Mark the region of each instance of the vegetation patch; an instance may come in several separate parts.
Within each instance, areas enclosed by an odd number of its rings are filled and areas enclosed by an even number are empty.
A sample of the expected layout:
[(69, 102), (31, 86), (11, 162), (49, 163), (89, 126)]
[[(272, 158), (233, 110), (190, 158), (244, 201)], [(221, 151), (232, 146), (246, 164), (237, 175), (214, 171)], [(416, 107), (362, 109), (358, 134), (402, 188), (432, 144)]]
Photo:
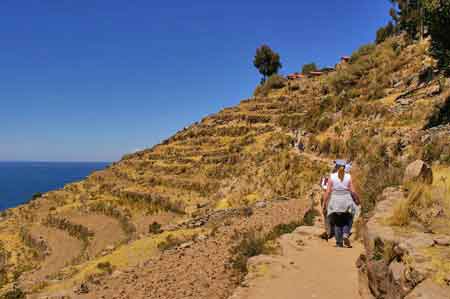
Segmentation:
[(82, 241), (86, 248), (89, 243), (89, 238), (95, 235), (94, 233), (84, 226), (79, 224), (75, 224), (64, 218), (57, 217), (52, 215), (48, 215), (43, 224), (47, 226), (62, 230), (67, 231), (69, 235), (78, 239)]
[(22, 289), (18, 288), (14, 288), (14, 289), (7, 292), (2, 296), (2, 299), (24, 299), (26, 298), (26, 294)]
[(276, 75), (272, 75), (261, 85), (260, 85), (255, 89), (254, 94), (256, 96), (266, 96), (273, 90), (284, 88), (287, 84), (287, 79), (282, 76)]
[(33, 256), (38, 259), (42, 260), (45, 256), (46, 252), (49, 250), (48, 245), (44, 240), (37, 240), (34, 238), (26, 227), (22, 227), (20, 230), (19, 235), (23, 243), (30, 248), (33, 252)]
[(290, 223), (277, 225), (269, 233), (264, 233), (261, 228), (257, 229), (252, 229), (242, 233), (237, 233), (233, 238), (238, 242), (235, 246), (231, 248), (230, 252), (232, 256), (231, 263), (232, 268), (243, 274), (248, 273), (247, 264), (248, 260), (252, 257), (264, 254), (270, 254), (274, 252), (274, 245), (271, 243), (283, 234), (292, 233), (295, 229), (304, 223), (295, 221)]

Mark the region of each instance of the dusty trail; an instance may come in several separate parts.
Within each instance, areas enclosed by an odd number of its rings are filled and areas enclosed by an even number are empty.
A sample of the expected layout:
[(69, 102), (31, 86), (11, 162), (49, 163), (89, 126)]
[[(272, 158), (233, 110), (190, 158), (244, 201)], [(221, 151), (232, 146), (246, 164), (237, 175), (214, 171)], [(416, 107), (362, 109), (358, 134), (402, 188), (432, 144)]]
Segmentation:
[(316, 227), (310, 228), (301, 227), (293, 233), (283, 236), (279, 239), (282, 248), (283, 254), (279, 256), (261, 256), (253, 258), (250, 263), (250, 271), (245, 283), (248, 286), (239, 288), (231, 299), (300, 299), (304, 298), (331, 299), (341, 298), (352, 299), (360, 298), (358, 291), (358, 277), (355, 263), (362, 250), (362, 245), (358, 243), (353, 244), (353, 248), (336, 248), (331, 239), (328, 243), (315, 236), (322, 231)]

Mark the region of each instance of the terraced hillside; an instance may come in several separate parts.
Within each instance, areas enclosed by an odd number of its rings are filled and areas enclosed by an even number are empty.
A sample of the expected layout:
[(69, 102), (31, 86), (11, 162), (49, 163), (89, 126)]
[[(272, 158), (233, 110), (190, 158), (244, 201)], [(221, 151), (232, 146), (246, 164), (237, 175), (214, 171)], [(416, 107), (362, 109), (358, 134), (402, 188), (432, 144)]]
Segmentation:
[(290, 82), (278, 77), (271, 78), (256, 90), (254, 96), (188, 127), (153, 148), (128, 155), (104, 170), (95, 172), (83, 181), (67, 185), (63, 189), (50, 192), (20, 207), (7, 211), (0, 223), (0, 282), (5, 293), (16, 294), (26, 293), (37, 298), (54, 294), (80, 298), (225, 298), (231, 294), (242, 273), (231, 265), (233, 258), (232, 248), (238, 241), (242, 232), (260, 227), (265, 232), (282, 223), (298, 222), (311, 204), (310, 198), (319, 194), (313, 192), (320, 176), (327, 173), (331, 159), (345, 157), (356, 162), (355, 173), (365, 203), (364, 209), (368, 214), (373, 208), (376, 198), (385, 187), (400, 184), (404, 166), (418, 158), (447, 165), (450, 161), (449, 114), (450, 108), (450, 82), (434, 70), (434, 61), (426, 55), (427, 43), (408, 44), (400, 37), (395, 37), (377, 46), (365, 46), (354, 53), (349, 63), (339, 65), (336, 71), (319, 77)]

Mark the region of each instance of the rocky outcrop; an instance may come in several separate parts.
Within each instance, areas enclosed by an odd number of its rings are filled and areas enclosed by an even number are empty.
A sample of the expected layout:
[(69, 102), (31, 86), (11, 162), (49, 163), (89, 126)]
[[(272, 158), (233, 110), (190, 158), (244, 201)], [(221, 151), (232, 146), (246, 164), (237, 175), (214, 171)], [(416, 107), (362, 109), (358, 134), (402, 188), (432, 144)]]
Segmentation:
[(408, 165), (405, 171), (403, 182), (405, 183), (412, 182), (422, 182), (427, 184), (431, 184), (433, 180), (433, 176), (432, 171), (430, 166), (423, 161), (421, 160), (417, 160)]
[(407, 299), (440, 299), (449, 298), (450, 294), (450, 290), (448, 288), (444, 288), (435, 283), (430, 279), (427, 279), (421, 283), (409, 294), (404, 298)]
[(432, 258), (426, 251), (432, 249), (438, 249), (446, 244), (447, 237), (412, 230), (403, 230), (387, 225), (388, 220), (392, 215), (394, 208), (400, 201), (405, 200), (404, 190), (400, 188), (387, 188), (383, 193), (374, 211), (374, 215), (365, 225), (363, 229), (363, 237), (365, 249), (365, 253), (361, 255), (357, 262), (359, 271), (360, 293), (363, 299), (371, 299), (432, 298), (449, 298), (450, 286), (434, 283), (432, 279), (436, 271)]

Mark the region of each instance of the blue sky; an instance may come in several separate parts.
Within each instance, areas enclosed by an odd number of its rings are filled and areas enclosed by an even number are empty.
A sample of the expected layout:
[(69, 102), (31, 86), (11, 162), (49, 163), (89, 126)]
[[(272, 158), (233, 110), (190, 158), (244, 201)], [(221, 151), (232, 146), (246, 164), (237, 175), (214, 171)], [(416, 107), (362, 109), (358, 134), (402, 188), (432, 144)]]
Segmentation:
[(124, 154), (156, 144), (183, 127), (225, 107), (234, 105), (251, 95), (260, 77), (252, 62), (255, 50), (261, 43), (267, 43), (282, 56), (283, 74), (299, 70), (304, 63), (314, 61), (321, 66), (334, 65), (340, 56), (349, 54), (358, 47), (373, 40), (376, 29), (388, 21), (389, 1), (378, 0), (316, 1), (257, 1), (169, 0), (163, 1), (141, 0), (1, 0), (0, 6), (0, 160), (89, 161), (114, 161)]

